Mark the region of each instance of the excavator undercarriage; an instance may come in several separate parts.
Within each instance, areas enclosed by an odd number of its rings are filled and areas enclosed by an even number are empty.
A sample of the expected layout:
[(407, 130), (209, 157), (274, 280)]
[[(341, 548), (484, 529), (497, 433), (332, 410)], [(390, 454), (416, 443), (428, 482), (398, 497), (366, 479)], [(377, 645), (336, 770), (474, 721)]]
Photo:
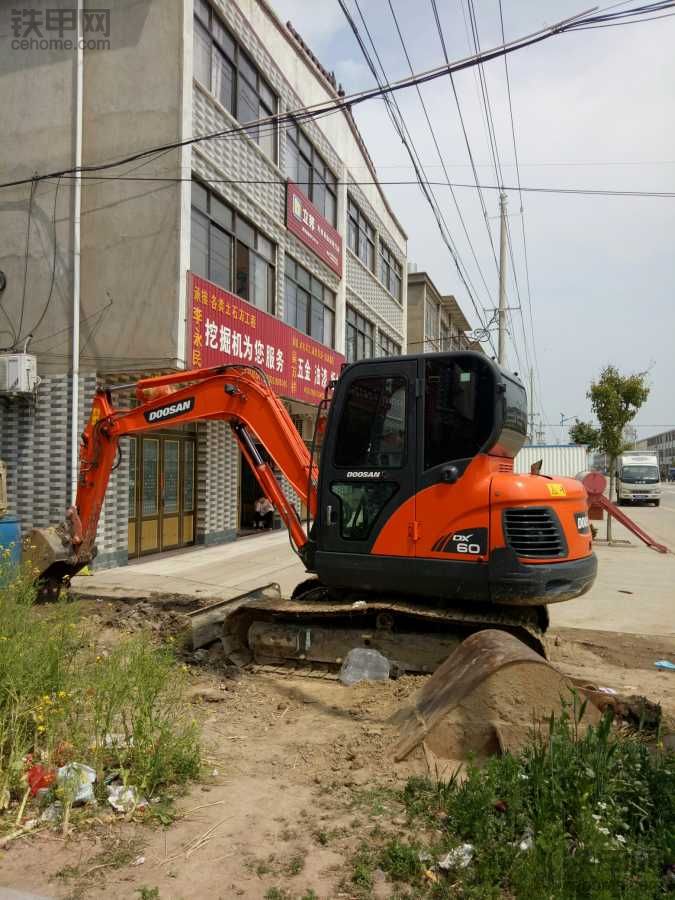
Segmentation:
[(545, 631), (548, 625), (548, 614), (545, 606), (529, 607), (500, 607), (485, 604), (466, 607), (443, 604), (434, 605), (423, 599), (350, 594), (341, 597), (324, 587), (314, 577), (296, 586), (291, 599), (283, 598), (278, 584), (273, 583), (251, 593), (217, 603), (191, 614), (193, 650), (220, 638), (227, 659), (236, 665), (292, 663), (296, 666), (318, 666), (329, 669), (339, 668), (350, 649), (359, 647), (376, 649), (389, 659), (394, 672), (430, 673), (468, 636), (486, 628), (499, 629), (516, 637), (541, 656), (546, 657)]

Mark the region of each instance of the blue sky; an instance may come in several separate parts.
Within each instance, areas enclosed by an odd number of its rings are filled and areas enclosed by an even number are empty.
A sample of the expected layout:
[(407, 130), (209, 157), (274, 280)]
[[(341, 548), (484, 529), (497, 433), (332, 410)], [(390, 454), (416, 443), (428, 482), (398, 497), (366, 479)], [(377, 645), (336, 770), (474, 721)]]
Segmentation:
[[(650, 371), (651, 396), (636, 420), (641, 436), (675, 426), (675, 297), (675, 199), (581, 197), (524, 193), (523, 199), (540, 388), (536, 403), (553, 426), (562, 415), (588, 417), (587, 386), (608, 361), (627, 371)], [(675, 85), (675, 17), (647, 23), (558, 36), (508, 57), (521, 183), (525, 186), (623, 189), (675, 191), (675, 120), (672, 114)], [(284, 22), (289, 18), (327, 68), (333, 70), (348, 92), (368, 87), (374, 82), (336, 0), (271, 0)], [(472, 322), (478, 322), (430, 211), (416, 186), (389, 186), (386, 193), (409, 236), (409, 259), (428, 271), (442, 293), (455, 293)], [(436, 193), (483, 307), (497, 305), (497, 273), (476, 190), (457, 189), (455, 193), (488, 288), (484, 287), (447, 186)], [(421, 87), (451, 181), (472, 182), (471, 168), (447, 77)], [(355, 114), (382, 180), (412, 180), (410, 161), (379, 100), (359, 106)], [(415, 72), (441, 64), (444, 59), (429, 0), (392, 0)], [(586, 9), (585, 3), (568, 0), (502, 0), (506, 40), (530, 33)], [(454, 77), (481, 184), (496, 184), (474, 69)], [(389, 79), (410, 74), (386, 0), (360, 0), (360, 5)], [(502, 59), (484, 66), (505, 182), (517, 184)], [(414, 88), (399, 94), (399, 102), (430, 180), (444, 180), (443, 171)], [(450, 60), (469, 55), (465, 18), (466, 0), (437, 0)], [(508, 191), (511, 233), (528, 338), (530, 331), (518, 192)], [(475, 3), (481, 45), (484, 50), (501, 42), (498, 0), (479, 0)], [(519, 315), (515, 312), (515, 336), (521, 362), (511, 348), (510, 365), (522, 373), (527, 368)], [(498, 216), (498, 192), (484, 191), (489, 216)], [(513, 278), (509, 279), (509, 304), (519, 303)], [(498, 220), (489, 222), (497, 244)], [(346, 2), (359, 23), (354, 0)], [(557, 427), (547, 437), (567, 436)]]

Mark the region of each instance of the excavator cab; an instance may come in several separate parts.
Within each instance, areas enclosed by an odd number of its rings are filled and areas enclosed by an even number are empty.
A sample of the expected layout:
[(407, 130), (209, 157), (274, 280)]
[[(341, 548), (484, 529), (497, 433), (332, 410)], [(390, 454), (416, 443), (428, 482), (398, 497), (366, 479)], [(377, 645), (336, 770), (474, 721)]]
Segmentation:
[(317, 516), (304, 554), (309, 569), (317, 573), (322, 583), (334, 589), (402, 593), (437, 599), (536, 605), (579, 594), (592, 582), (595, 573), (588, 532), (579, 532), (574, 514), (584, 509), (584, 490), (576, 481), (563, 485), (540, 476), (513, 476), (513, 459), (527, 435), (527, 400), (523, 385), (482, 354), (466, 352), (367, 360), (346, 367), (334, 393), (321, 457)]

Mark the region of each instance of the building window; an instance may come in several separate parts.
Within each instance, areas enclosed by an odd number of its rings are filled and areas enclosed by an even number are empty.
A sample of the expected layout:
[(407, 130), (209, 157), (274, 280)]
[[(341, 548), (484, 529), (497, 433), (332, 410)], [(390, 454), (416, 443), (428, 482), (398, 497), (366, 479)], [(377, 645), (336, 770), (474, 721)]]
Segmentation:
[(381, 331), (379, 331), (378, 338), (378, 342), (380, 354), (382, 356), (388, 357), (401, 355), (401, 345), (396, 342)]
[(348, 362), (354, 362), (360, 359), (373, 357), (373, 325), (348, 304), (346, 311), (346, 357)]
[(337, 207), (337, 184), (335, 176), (303, 132), (294, 122), (287, 128), (285, 168), (287, 177), (297, 184), (326, 220), (336, 227)]
[(285, 266), (285, 287), (284, 318), (287, 323), (329, 347), (334, 345), (335, 294), (303, 267), (286, 255)]
[(438, 349), (439, 327), (439, 309), (438, 305), (427, 300), (425, 304), (425, 340), (433, 345), (433, 349)]
[(218, 197), (197, 181), (192, 181), (191, 246), (190, 268), (192, 272), (217, 284), (226, 290), (231, 291), (264, 311), (274, 313), (275, 283), (275, 263), (276, 249), (274, 244)]
[(348, 246), (370, 270), (374, 272), (374, 251), (375, 233), (373, 227), (350, 196), (348, 202)]
[[(209, 4), (203, 0), (195, 0), (194, 10), (193, 69), (195, 78), (214, 95), (225, 108), (242, 124), (276, 114), (278, 109), (278, 98), (253, 62), (223, 25)], [(277, 124), (273, 123), (247, 128), (246, 132), (273, 161), (277, 161)]]
[(400, 302), (401, 298), (401, 285), (402, 267), (400, 263), (386, 244), (380, 239), (379, 246), (380, 279), (388, 291)]

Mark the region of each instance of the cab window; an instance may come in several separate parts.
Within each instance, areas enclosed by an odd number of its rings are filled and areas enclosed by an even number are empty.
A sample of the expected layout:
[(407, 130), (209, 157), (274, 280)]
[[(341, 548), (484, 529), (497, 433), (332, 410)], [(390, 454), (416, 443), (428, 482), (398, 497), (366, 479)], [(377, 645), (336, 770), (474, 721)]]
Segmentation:
[(430, 469), (445, 462), (473, 457), (483, 448), (491, 434), (494, 423), (494, 379), (491, 368), (479, 359), (462, 357), (451, 359), (429, 359), (425, 361), (424, 436), (424, 470)]
[(349, 387), (338, 428), (335, 453), (335, 467), (353, 469), (396, 469), (404, 466), (406, 447), (406, 400), (407, 380), (401, 377), (370, 377), (355, 380)]

